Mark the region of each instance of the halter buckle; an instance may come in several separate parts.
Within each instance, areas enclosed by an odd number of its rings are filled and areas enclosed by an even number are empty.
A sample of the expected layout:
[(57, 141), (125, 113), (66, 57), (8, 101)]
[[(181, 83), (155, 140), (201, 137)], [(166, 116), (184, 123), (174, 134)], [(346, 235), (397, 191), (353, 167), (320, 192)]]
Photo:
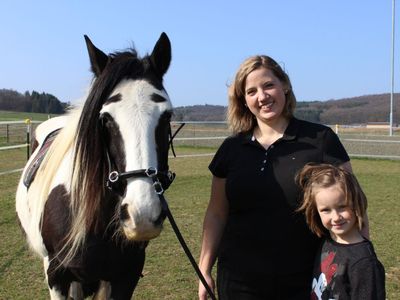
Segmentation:
[(145, 170), (145, 172), (146, 176), (151, 178), (157, 176), (158, 172), (157, 168), (153, 167), (149, 167), (149, 168)]
[(155, 190), (156, 194), (160, 195), (163, 194), (164, 190), (161, 183), (160, 184), (160, 180), (159, 182), (158, 180), (154, 182), (153, 185), (153, 186)]

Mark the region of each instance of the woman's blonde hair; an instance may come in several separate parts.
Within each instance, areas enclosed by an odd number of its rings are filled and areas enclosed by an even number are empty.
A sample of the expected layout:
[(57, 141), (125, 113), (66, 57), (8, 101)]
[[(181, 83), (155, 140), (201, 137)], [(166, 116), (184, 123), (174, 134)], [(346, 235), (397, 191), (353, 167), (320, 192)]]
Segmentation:
[(291, 83), (289, 77), (276, 61), (271, 58), (271, 57), (263, 55), (258, 55), (247, 58), (240, 66), (236, 74), (234, 82), (230, 85), (228, 93), (229, 99), (227, 114), (227, 118), (230, 128), (235, 133), (251, 131), (256, 126), (256, 120), (254, 116), (246, 106), (245, 97), (245, 87), (247, 76), (252, 72), (260, 68), (265, 68), (271, 71), (280, 81), (284, 87), (285, 90), (287, 90), (285, 107), (282, 115), (287, 118), (292, 118), (296, 104), (296, 99), (292, 89)]
[(303, 168), (296, 176), (296, 181), (302, 190), (303, 192), (303, 200), (301, 206), (296, 210), (299, 211), (304, 212), (307, 223), (311, 231), (320, 237), (327, 234), (327, 231), (321, 221), (315, 202), (315, 197), (319, 189), (328, 188), (337, 184), (342, 191), (345, 198), (345, 204), (349, 206), (353, 211), (356, 218), (356, 223), (360, 231), (363, 228), (364, 220), (367, 208), (367, 200), (365, 195), (355, 176), (350, 172), (339, 167), (328, 164), (306, 164)]

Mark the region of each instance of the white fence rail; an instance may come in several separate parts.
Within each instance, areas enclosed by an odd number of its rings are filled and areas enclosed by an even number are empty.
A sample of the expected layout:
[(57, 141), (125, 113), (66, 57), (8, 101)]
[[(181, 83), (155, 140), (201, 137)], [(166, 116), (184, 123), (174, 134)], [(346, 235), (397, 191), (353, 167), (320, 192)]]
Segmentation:
[[(354, 127), (349, 126), (341, 127), (336, 125), (331, 127), (337, 132), (340, 139), (351, 157), (376, 158), (383, 159), (400, 160), (400, 129), (396, 129), (393, 136), (389, 136), (385, 130), (368, 130), (367, 128), (358, 126)], [(226, 122), (207, 122), (194, 121), (190, 122), (185, 122), (186, 124), (174, 140), (174, 145), (181, 146), (203, 147), (211, 149), (207, 153), (179, 155), (180, 157), (199, 156), (212, 156), (215, 150), (230, 133), (228, 128)], [(41, 122), (36, 121), (31, 123), (24, 121), (2, 121), (0, 125), (0, 175), (21, 171), (20, 167), (27, 161), (22, 161), (13, 169), (8, 170), (2, 166), (3, 160), (7, 160), (4, 151), (21, 151), (20, 148), (27, 148), (27, 156), (29, 156), (30, 138), (33, 127)], [(182, 122), (172, 122), (172, 130), (176, 129)]]

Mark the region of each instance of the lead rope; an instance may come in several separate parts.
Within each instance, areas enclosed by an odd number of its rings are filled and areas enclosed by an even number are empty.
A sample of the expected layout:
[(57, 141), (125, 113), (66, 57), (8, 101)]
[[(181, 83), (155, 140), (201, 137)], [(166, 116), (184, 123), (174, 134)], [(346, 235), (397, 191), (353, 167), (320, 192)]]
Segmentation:
[(216, 300), (216, 298), (212, 290), (206, 281), (197, 264), (180, 231), (174, 219), (170, 210), (167, 202), (164, 196), (163, 195), (163, 191), (159, 193), (156, 190), (163, 208), (174, 231), (184, 251), (196, 272), (199, 278), (203, 285), (206, 289), (209, 295), (212, 300)]
[[(152, 177), (154, 182), (154, 186), (159, 197), (162, 207), (165, 212), (168, 219), (173, 229), (176, 236), (189, 260), (203, 285), (206, 289), (209, 295), (212, 300), (217, 300), (212, 290), (206, 281), (197, 264), (178, 227), (174, 219), (170, 210), (167, 202), (163, 194), (164, 190), (163, 189), (157, 190), (157, 186), (156, 181), (158, 181), (156, 177)], [(176, 156), (173, 145), (173, 140), (177, 134), (182, 128), (186, 124), (182, 123), (178, 128), (172, 136), (172, 131), (170, 126), (169, 132), (170, 136), (170, 144), (172, 152), (175, 158)]]
[(174, 157), (176, 157), (176, 156), (173, 144), (173, 140), (178, 133), (183, 127), (186, 123), (181, 123), (181, 124), (175, 132), (176, 133), (172, 134), (171, 125), (169, 127), (169, 132), (168, 132), (170, 137), (169, 146), (171, 147), (171, 151), (172, 151)]

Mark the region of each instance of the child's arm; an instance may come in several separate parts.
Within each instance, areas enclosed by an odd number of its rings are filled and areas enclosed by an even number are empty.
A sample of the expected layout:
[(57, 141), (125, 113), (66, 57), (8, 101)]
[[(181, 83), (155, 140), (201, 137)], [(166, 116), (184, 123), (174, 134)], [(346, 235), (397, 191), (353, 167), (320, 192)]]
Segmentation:
[(384, 269), (381, 263), (375, 258), (364, 258), (359, 261), (351, 267), (349, 277), (351, 293), (351, 299), (376, 300), (385, 300), (385, 274)]

